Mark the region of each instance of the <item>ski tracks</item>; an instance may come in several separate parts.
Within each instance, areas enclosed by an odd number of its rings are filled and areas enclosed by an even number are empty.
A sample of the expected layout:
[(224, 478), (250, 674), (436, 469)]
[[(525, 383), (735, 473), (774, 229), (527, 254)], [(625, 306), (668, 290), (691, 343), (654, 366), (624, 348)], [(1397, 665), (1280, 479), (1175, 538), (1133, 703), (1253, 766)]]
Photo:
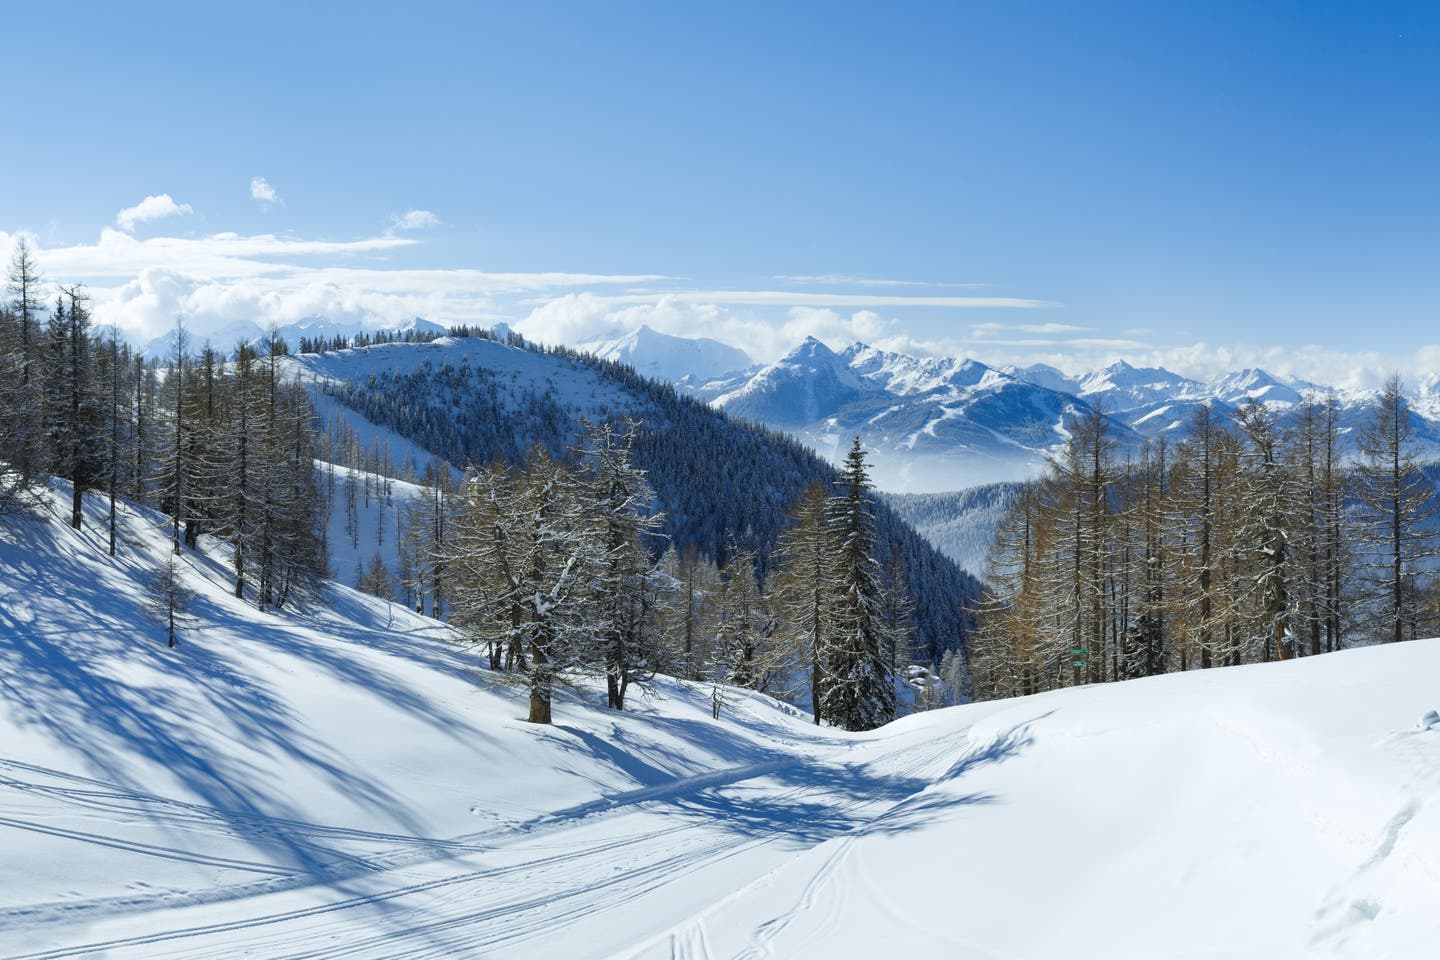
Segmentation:
[[(683, 800), (779, 772), (785, 763), (769, 761), (700, 774), (547, 815), (519, 825), (435, 842), (434, 847), (376, 858), (373, 869), (277, 886), (238, 885), (184, 908), (186, 913), (209, 909), (232, 912), (249, 903), (256, 911), (235, 919), (176, 926), (168, 930), (68, 945), (19, 955), (9, 960), (54, 960), (102, 953), (137, 957), (230, 955), (237, 941), (264, 946), (263, 955), (309, 960), (330, 957), (451, 956), (456, 951), (516, 945), (679, 880), (712, 863), (741, 855), (779, 836), (727, 837), (725, 828), (682, 806)], [(371, 883), (375, 889), (299, 909), (265, 909), (287, 895), (361, 889)], [(142, 912), (135, 901), (118, 904), (109, 919)], [(501, 863), (457, 872), (454, 867), (481, 857)], [(798, 799), (805, 792), (800, 788), (773, 793), (775, 800)], [(618, 833), (612, 827), (634, 816), (638, 826)], [(442, 876), (413, 879), (441, 864)], [(649, 809), (674, 805), (678, 809), (657, 815)], [(146, 915), (157, 920), (167, 915), (154, 909)], [(396, 838), (421, 843), (421, 838)]]

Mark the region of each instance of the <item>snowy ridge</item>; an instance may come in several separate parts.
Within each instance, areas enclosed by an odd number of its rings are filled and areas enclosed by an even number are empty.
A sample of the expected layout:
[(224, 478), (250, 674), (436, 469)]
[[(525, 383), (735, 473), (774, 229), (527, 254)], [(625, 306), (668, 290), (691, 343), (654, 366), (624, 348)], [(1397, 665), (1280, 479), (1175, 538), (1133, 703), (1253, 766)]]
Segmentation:
[(643, 375), (659, 380), (674, 381), (690, 378), (699, 381), (708, 381), (730, 374), (754, 369), (754, 362), (744, 351), (709, 338), (683, 338), (660, 333), (643, 325), (616, 339), (599, 339), (582, 342), (579, 347), (599, 358), (627, 364)]

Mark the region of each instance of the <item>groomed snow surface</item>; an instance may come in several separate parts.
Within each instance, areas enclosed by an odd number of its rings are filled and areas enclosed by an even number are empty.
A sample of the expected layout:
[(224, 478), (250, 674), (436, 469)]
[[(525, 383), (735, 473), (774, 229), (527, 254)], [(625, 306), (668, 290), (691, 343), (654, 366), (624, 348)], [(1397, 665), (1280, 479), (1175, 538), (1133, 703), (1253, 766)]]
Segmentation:
[(1193, 673), (915, 715), (865, 736), (817, 728), (785, 706), (735, 690), (720, 721), (711, 720), (707, 693), (664, 682), (622, 714), (607, 711), (593, 685), (562, 697), (553, 728), (525, 724), (523, 695), (477, 669), (478, 655), (449, 643), (446, 628), (337, 585), (306, 613), (263, 615), (229, 595), (222, 556), (185, 557), (197, 619), (174, 652), (140, 609), (147, 563), (167, 549), (159, 516), (127, 512), (120, 560), (105, 557), (98, 506), (79, 535), (57, 520), (0, 521), (0, 956), (12, 958), (639, 957), (1000, 958), (1433, 957), (1440, 937), (1440, 642), (1425, 641), (1281, 664)]

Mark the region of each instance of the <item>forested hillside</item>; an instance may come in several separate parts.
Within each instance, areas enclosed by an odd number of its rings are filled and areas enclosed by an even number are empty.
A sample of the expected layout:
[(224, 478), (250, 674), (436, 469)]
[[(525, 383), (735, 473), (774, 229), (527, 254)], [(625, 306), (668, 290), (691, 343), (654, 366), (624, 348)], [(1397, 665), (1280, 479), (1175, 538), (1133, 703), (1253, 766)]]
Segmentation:
[[(836, 470), (800, 443), (762, 426), (736, 421), (622, 365), (564, 349), (542, 349), (510, 334), (498, 338), (486, 331), (458, 331), (464, 335), (424, 344), (393, 344), (299, 356), (294, 361), (325, 390), (357, 412), (456, 465), (484, 465), (496, 459), (519, 464), (536, 445), (557, 459), (568, 458), (581, 439), (582, 419), (632, 417), (641, 421), (634, 447), (635, 465), (646, 472), (665, 517), (662, 533), (679, 552), (692, 545), (715, 562), (725, 562), (731, 544), (755, 552), (762, 576), (768, 569), (774, 545), (802, 491), (811, 483), (834, 484)], [(882, 502), (875, 505), (880, 558), (895, 551), (914, 603), (919, 645), (927, 658), (937, 661), (945, 651), (964, 648), (968, 626), (965, 610), (978, 598), (978, 582), (933, 547)]]
[(1399, 379), (1393, 376), (1366, 410), (1352, 458), (1342, 453), (1342, 409), (1335, 399), (1307, 398), (1285, 415), (1254, 399), (1234, 412), (1204, 404), (1195, 410), (1183, 442), (1149, 442), (1136, 458), (1120, 454), (1104, 417), (1084, 419), (1045, 476), (1020, 488), (1001, 521), (991, 555), (975, 665), (977, 692), (1000, 698), (1073, 684), (1112, 681), (1169, 672), (1317, 655), (1354, 646), (1426, 637), (1440, 620), (1440, 582), (1434, 575), (1437, 555), (1435, 471), (1419, 461), (1423, 447)]
[(914, 527), (945, 555), (976, 576), (982, 576), (996, 530), (1021, 487), (1021, 483), (1007, 482), (984, 485), (945, 493), (911, 494), (885, 494), (884, 499), (901, 518)]

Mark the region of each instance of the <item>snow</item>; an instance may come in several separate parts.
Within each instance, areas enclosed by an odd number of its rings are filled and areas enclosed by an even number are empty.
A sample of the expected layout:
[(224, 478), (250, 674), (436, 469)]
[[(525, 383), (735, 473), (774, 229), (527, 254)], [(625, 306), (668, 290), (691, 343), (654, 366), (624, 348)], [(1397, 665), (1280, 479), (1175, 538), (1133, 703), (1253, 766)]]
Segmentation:
[(686, 338), (664, 334), (643, 325), (617, 338), (589, 340), (580, 344), (580, 348), (600, 358), (627, 364), (643, 375), (659, 380), (678, 381), (688, 378), (703, 382), (755, 368), (754, 361), (742, 350), (709, 338)]
[[(98, 499), (78, 535), (57, 521), (9, 518), (0, 525), (0, 955), (8, 957), (733, 957), (1420, 957), (1433, 953), (1440, 889), (1440, 641), (1422, 641), (1284, 663), (1189, 673), (918, 714), (862, 736), (812, 726), (807, 717), (762, 696), (735, 691), (720, 721), (711, 721), (707, 693), (665, 680), (622, 715), (604, 709), (603, 689), (588, 683), (561, 696), (552, 728), (523, 723), (523, 694), (496, 682), (442, 625), (335, 584), (306, 611), (264, 614), (231, 596), (220, 552), (184, 557), (197, 620), (173, 652), (142, 612), (142, 578), (166, 547), (162, 517), (127, 510), (120, 559), (105, 556)], [(51, 512), (62, 515), (67, 491), (54, 490)]]

